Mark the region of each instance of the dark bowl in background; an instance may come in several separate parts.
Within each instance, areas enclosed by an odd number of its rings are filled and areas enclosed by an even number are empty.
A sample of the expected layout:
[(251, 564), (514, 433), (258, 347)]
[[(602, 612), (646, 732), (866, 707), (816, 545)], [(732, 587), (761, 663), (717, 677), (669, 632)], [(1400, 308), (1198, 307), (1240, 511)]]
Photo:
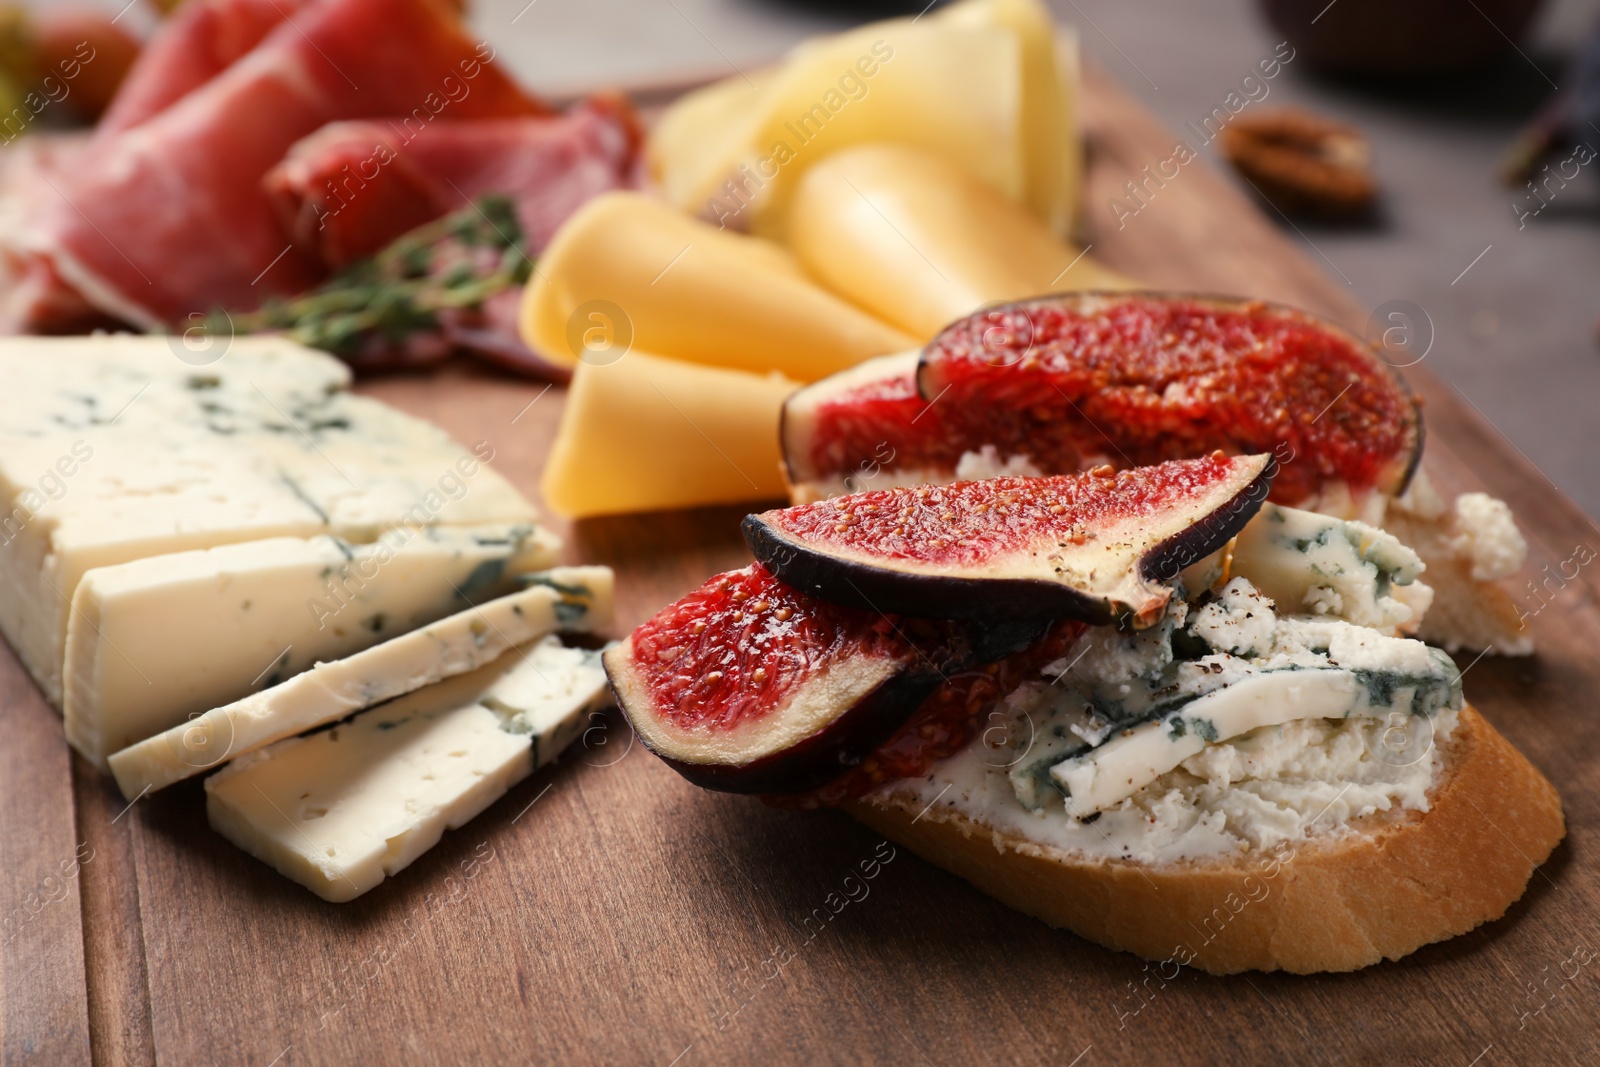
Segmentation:
[(1259, 0), (1264, 17), (1296, 50), (1296, 59), (1330, 74), (1394, 77), (1424, 77), (1465, 73), (1488, 67), (1513, 50), (1535, 16), (1543, 0), (1332, 0)]

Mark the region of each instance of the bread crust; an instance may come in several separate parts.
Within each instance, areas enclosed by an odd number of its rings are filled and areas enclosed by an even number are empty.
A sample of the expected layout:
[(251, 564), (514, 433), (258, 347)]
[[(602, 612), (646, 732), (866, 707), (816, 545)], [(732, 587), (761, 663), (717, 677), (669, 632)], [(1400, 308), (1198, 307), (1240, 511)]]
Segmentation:
[(850, 803), (849, 812), (860, 821), (1017, 909), (1113, 949), (1222, 974), (1253, 970), (1305, 973), (1353, 970), (1410, 953), (1423, 945), (1464, 933), (1505, 913), (1566, 832), (1556, 789), (1470, 705), (1443, 750), (1444, 769), (1429, 793), (1430, 810), (1381, 813), (1354, 821), (1342, 832), (1214, 860), (1152, 865), (1130, 861), (1092, 859), (994, 830), (948, 808), (924, 811), (918, 799), (892, 791)]

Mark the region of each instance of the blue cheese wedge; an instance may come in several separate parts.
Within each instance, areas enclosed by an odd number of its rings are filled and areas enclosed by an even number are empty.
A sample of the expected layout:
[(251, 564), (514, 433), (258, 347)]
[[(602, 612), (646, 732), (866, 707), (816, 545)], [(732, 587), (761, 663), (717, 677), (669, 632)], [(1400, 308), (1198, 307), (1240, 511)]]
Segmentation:
[(275, 539), (157, 556), (88, 571), (75, 593), (66, 646), (64, 717), (67, 740), (102, 770), (109, 755), (196, 715), (276, 684), (323, 661), (343, 657), (519, 587), (518, 576), (554, 565), (560, 542), (552, 535), (528, 525), (503, 526), (394, 528), (372, 543), (355, 546), (333, 537)]
[(358, 711), (482, 667), (517, 647), (556, 631), (590, 631), (610, 624), (613, 614), (613, 577), (609, 567), (563, 567), (527, 577), (528, 589), (463, 611), (340, 660), (325, 663), (274, 686), (202, 714), (111, 755), (108, 762), (121, 790), (130, 799), (201, 773), (274, 742), (339, 719)]
[(1418, 580), (1425, 566), (1416, 553), (1387, 532), (1358, 521), (1349, 521), (1269, 503), (1265, 504), (1237, 538), (1232, 555), (1232, 573), (1244, 576), (1285, 613), (1302, 612), (1342, 619), (1356, 625), (1390, 631), (1402, 626), (1415, 627), (1432, 596)]
[(445, 830), (462, 826), (583, 733), (589, 712), (610, 703), (606, 677), (596, 652), (566, 648), (549, 638), (528, 651), (359, 714), (350, 721), (307, 736), (283, 741), (239, 759), (205, 782), (210, 825), (239, 847), (326, 900), (343, 903), (365, 893), (437, 844)]
[(238, 338), (212, 363), (196, 367), (179, 358), (166, 337), (84, 337), (0, 339), (0, 586), (0, 628), (53, 705), (62, 706), (64, 650), (73, 595), (87, 571), (153, 556), (271, 538), (331, 535), (352, 543), (371, 542), (389, 527), (535, 523), (535, 510), (509, 483), (486, 467), (489, 446), (471, 450), (436, 427), (349, 391), (350, 372), (336, 359), (278, 338)]

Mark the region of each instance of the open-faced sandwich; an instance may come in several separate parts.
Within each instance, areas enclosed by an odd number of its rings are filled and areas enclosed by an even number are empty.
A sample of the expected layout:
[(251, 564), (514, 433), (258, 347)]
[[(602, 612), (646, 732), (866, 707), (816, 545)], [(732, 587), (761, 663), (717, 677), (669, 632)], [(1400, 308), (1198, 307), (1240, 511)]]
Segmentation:
[[(605, 658), (621, 706), (644, 743), (693, 783), (800, 807), (837, 806), (1017, 908), (1111, 947), (1211, 970), (1347, 970), (1394, 958), (1502, 915), (1565, 833), (1560, 803), (1551, 785), (1463, 699), (1461, 673), (1449, 656), (1412, 635), (1427, 630), (1435, 563), (1371, 523), (1303, 506), (1378, 516), (1407, 497), (1423, 434), (1412, 397), (1362, 343), (1304, 314), (1252, 305), (1135, 296), (1056, 298), (981, 313), (954, 326), (904, 367), (867, 366), (800, 393), (785, 414), (790, 476), (805, 503), (745, 520), (755, 565), (717, 576), (643, 625)], [(1466, 566), (1456, 592), (1467, 621), (1499, 592)], [(876, 478), (886, 487), (826, 496)], [(1435, 545), (1470, 560), (1471, 546)]]

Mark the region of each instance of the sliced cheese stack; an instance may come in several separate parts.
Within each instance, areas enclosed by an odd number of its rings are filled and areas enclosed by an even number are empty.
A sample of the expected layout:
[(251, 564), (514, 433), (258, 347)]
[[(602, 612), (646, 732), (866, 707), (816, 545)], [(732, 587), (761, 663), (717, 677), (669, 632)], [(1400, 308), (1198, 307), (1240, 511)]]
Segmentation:
[(653, 176), (676, 207), (743, 228), (781, 234), (789, 196), (805, 171), (835, 152), (862, 144), (891, 142), (909, 145), (962, 166), (1000, 194), (1017, 201), (1058, 232), (1067, 230), (1078, 198), (1081, 165), (1075, 113), (1077, 46), (1063, 41), (1047, 9), (1036, 0), (967, 0), (925, 17), (888, 20), (804, 42), (774, 69), (734, 78), (688, 95), (666, 113), (648, 154)]
[(151, 557), (87, 571), (75, 594), (65, 656), (65, 730), (70, 743), (103, 769), (108, 754), (240, 696), (242, 683), (272, 686), (325, 660), (347, 655), (517, 587), (526, 572), (550, 566), (560, 545), (553, 535), (527, 525), (504, 526), (397, 528), (370, 545), (351, 545), (335, 537), (280, 538)]
[(444, 830), (461, 826), (558, 753), (584, 731), (588, 713), (607, 701), (606, 679), (597, 652), (566, 648), (549, 638), (529, 650), (359, 714), (351, 721), (305, 737), (283, 741), (237, 760), (206, 781), (207, 809), (212, 826), (240, 847), (331, 902), (349, 901), (411, 863), (440, 840)]
[[(243, 695), (272, 675), (273, 658), (289, 646), (290, 668), (361, 647), (393, 632), (380, 604), (391, 604), (407, 621), (426, 622), (461, 606), (447, 586), (481, 564), (511, 572), (553, 563), (555, 541), (537, 531), (537, 513), (525, 498), (484, 463), (492, 448), (470, 449), (423, 421), (349, 392), (350, 373), (340, 361), (281, 339), (236, 338), (217, 362), (198, 367), (182, 361), (166, 338), (118, 336), (0, 341), (0, 521), (0, 628), (53, 705), (85, 709), (75, 722), (93, 721), (110, 682), (144, 720), (132, 731), (164, 729), (198, 705)], [(375, 608), (338, 611), (332, 621), (303, 602), (298, 614), (243, 620), (278, 577), (310, 593), (324, 570), (338, 595), (391, 549), (370, 545), (387, 531), (418, 531), (457, 530), (437, 543), (408, 536), (357, 594)], [(190, 669), (173, 670), (170, 657), (193, 652), (136, 630), (142, 623), (197, 631), (235, 627), (254, 642), (283, 639), (276, 649), (239, 646), (240, 659), (198, 683)], [(93, 761), (131, 735), (85, 727), (72, 734)], [(148, 616), (149, 603), (187, 598), (186, 620)], [(471, 530), (521, 543), (473, 546)], [(73, 695), (67, 695), (63, 668), (73, 649)], [(287, 592), (258, 616), (282, 611)], [(181, 555), (226, 546), (226, 554)], [(95, 574), (138, 562), (142, 567)]]
[(527, 285), (521, 311), (521, 331), (530, 346), (557, 366), (608, 365), (632, 349), (693, 362), (761, 372), (776, 371), (800, 381), (815, 381), (868, 358), (911, 346), (912, 339), (817, 285), (781, 246), (697, 221), (652, 198), (632, 192), (612, 192), (591, 200), (568, 220), (540, 258), (540, 269)]
[(555, 631), (589, 632), (609, 624), (613, 616), (613, 575), (607, 567), (570, 567), (529, 576), (530, 588), (461, 612), (338, 661), (324, 663), (272, 687), (211, 710), (112, 755), (108, 764), (128, 800), (206, 771), (279, 740), (333, 722), (355, 712), (482, 667), (515, 648), (538, 640)]
[(565, 746), (607, 691), (595, 654), (564, 648), (550, 634), (605, 627), (612, 617), (612, 573), (604, 567), (550, 568), (561, 547), (522, 494), (484, 464), (494, 452), (486, 443), (469, 450), (432, 425), (350, 392), (350, 372), (331, 357), (276, 339), (238, 339), (206, 367), (185, 362), (186, 350), (162, 337), (0, 340), (0, 582), (0, 629), (64, 717), (67, 738), (95, 765), (112, 768), (131, 799), (243, 756), (207, 786), (212, 823), (236, 842), (329, 899), (348, 900), (407, 863)]
[(1052, 292), (1135, 288), (1135, 282), (1103, 266), (1050, 230), (1036, 217), (945, 158), (902, 145), (884, 143), (844, 149), (811, 169), (799, 182), (790, 211), (790, 245), (797, 258), (831, 289), (917, 337), (932, 338), (944, 327), (990, 303), (1017, 300)]

